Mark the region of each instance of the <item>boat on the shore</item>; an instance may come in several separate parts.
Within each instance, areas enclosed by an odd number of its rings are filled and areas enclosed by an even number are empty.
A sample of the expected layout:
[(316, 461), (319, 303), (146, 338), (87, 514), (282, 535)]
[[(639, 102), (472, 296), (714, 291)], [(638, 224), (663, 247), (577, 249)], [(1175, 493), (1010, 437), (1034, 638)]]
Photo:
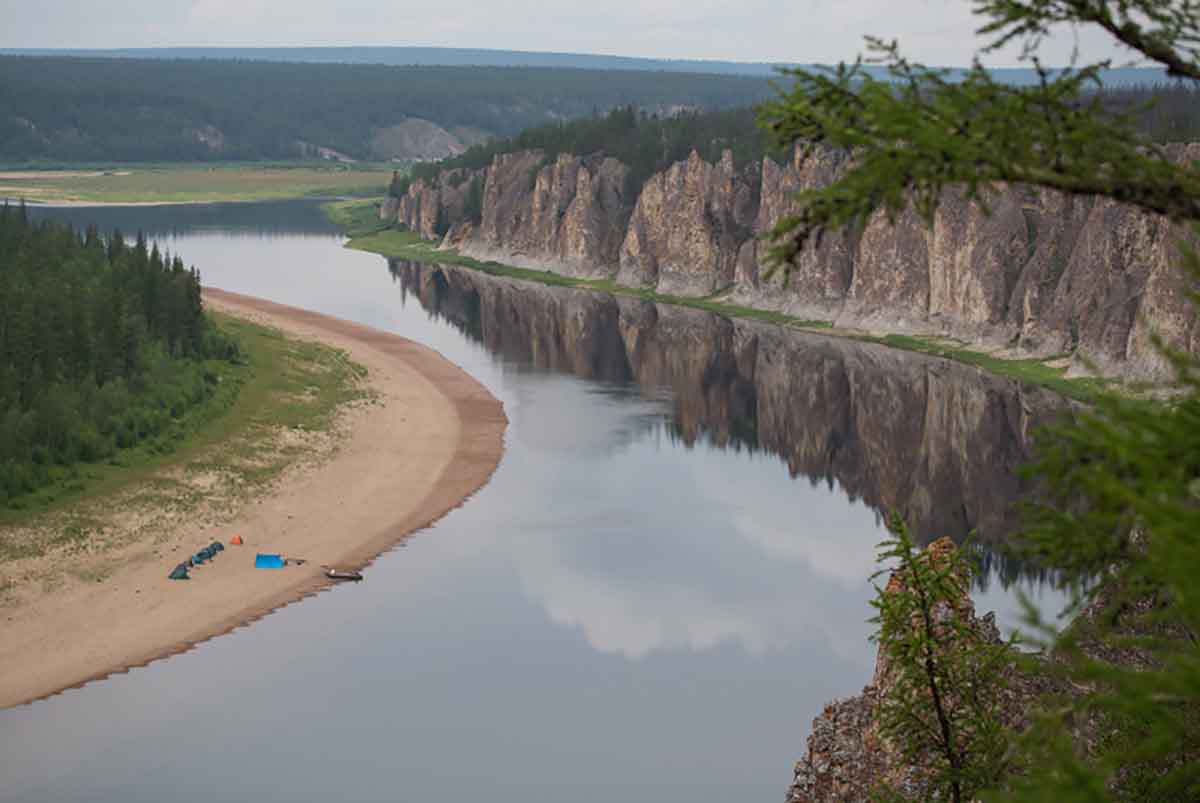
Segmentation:
[(358, 582), (364, 580), (363, 576), (360, 572), (354, 571), (339, 570), (331, 567), (326, 567), (325, 573), (328, 578), (338, 580)]

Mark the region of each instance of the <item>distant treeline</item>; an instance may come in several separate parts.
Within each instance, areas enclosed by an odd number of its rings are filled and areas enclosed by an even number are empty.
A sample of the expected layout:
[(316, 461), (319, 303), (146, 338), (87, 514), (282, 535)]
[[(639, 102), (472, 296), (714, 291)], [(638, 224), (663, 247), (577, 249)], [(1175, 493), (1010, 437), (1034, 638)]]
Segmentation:
[(513, 137), (473, 147), (460, 156), (435, 163), (418, 164), (407, 175), (398, 175), (392, 182), (390, 194), (403, 196), (414, 179), (433, 179), (440, 171), (459, 168), (476, 169), (488, 166), (496, 154), (541, 149), (547, 164), (563, 153), (585, 156), (600, 153), (619, 160), (630, 168), (629, 182), (638, 189), (652, 174), (688, 157), (693, 149), (710, 162), (718, 161), (725, 150), (731, 150), (736, 167), (758, 162), (766, 154), (778, 159), (786, 159), (786, 150), (778, 149), (764, 130), (756, 125), (755, 110), (748, 108), (703, 112), (688, 112), (667, 116), (643, 113), (629, 105), (604, 114), (567, 122), (551, 123), (528, 129)]
[(1134, 86), (1102, 90), (1100, 95), (1106, 106), (1116, 113), (1130, 114), (1138, 127), (1153, 141), (1162, 143), (1200, 140), (1200, 87), (1189, 84), (1175, 84)]
[(202, 310), (200, 276), (176, 258), (165, 257), (139, 237), (135, 244), (127, 244), (118, 232), (105, 239), (92, 227), (82, 236), (64, 225), (30, 222), (23, 208), (0, 207), (0, 505), (47, 484), (58, 467), (110, 458), (118, 449), (169, 436), (177, 418), (212, 395), (215, 376), (206, 369), (205, 359), (237, 359), (239, 347), (216, 330)]
[(755, 103), (772, 93), (766, 78), (675, 73), (531, 68), (432, 67), (185, 60), (19, 57), (0, 57), (0, 161), (178, 161), (294, 158), (302, 152), (300, 143), (332, 149), (356, 158), (368, 158), (374, 133), (416, 116), (449, 128), (460, 127), (506, 137), (549, 120), (574, 118), (628, 104), (649, 111), (673, 112), (681, 108), (724, 108)]
[[(563, 69), (657, 71), (749, 75), (775, 77), (779, 67), (798, 66), (814, 69), (821, 65), (691, 59), (662, 59), (579, 53), (539, 52), (468, 48), (393, 46), (323, 46), (319, 47), (189, 47), (90, 49), (1, 48), (0, 53), (20, 55), (158, 59), (209, 59), (255, 61), (399, 65), (509, 67), (541, 67)], [(1099, 71), (1105, 87), (1166, 82), (1165, 70), (1151, 67), (1119, 67)], [(990, 70), (994, 80), (1013, 85), (1032, 85), (1039, 81), (1038, 71), (1032, 68), (994, 68)], [(879, 65), (864, 65), (864, 70), (877, 77), (886, 77), (886, 69)], [(962, 77), (962, 68), (949, 69), (950, 76)]]
[[(644, 113), (628, 105), (603, 115), (567, 121), (549, 123), (530, 128), (512, 137), (474, 146), (458, 157), (416, 165), (406, 174), (398, 174), (391, 184), (390, 195), (401, 196), (415, 179), (430, 180), (443, 170), (478, 169), (487, 166), (497, 154), (534, 150), (544, 150), (547, 163), (562, 153), (584, 156), (600, 153), (616, 158), (631, 168), (630, 180), (640, 187), (647, 177), (675, 162), (686, 159), (693, 149), (710, 162), (718, 161), (725, 149), (731, 150), (737, 167), (758, 161), (766, 154), (780, 162), (788, 157), (756, 123), (756, 114), (750, 107), (710, 111), (692, 111), (668, 116)], [(1200, 89), (1182, 84), (1105, 89), (1099, 94), (1103, 104), (1115, 113), (1131, 114), (1135, 124), (1154, 142), (1176, 142), (1200, 140)]]

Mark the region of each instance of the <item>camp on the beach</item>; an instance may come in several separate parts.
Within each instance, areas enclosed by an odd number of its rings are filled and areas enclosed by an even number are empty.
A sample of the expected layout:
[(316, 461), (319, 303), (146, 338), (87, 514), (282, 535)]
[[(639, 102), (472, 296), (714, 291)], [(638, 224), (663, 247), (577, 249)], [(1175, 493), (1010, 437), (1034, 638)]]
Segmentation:
[(262, 569), (281, 569), (285, 567), (286, 563), (285, 559), (280, 554), (271, 554), (257, 553), (255, 560), (255, 568)]

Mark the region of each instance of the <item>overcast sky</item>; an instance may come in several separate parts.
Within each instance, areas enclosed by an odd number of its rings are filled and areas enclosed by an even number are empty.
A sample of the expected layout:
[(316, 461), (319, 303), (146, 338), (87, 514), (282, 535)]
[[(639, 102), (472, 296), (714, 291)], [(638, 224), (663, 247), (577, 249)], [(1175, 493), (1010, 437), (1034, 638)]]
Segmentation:
[[(833, 62), (854, 57), (865, 33), (899, 38), (908, 55), (931, 64), (967, 64), (977, 44), (971, 0), (607, 0), (550, 4), (540, 0), (460, 0), (443, 4), (412, 0), (34, 0), (0, 0), (0, 47), (115, 48), (177, 46), (221, 46), (418, 45), (596, 53), (633, 56), (764, 61)], [(1066, 63), (1077, 40), (1084, 57), (1122, 57), (1093, 32), (1063, 32), (1045, 52), (1048, 63)], [(1012, 53), (988, 60), (994, 67), (1017, 63)]]

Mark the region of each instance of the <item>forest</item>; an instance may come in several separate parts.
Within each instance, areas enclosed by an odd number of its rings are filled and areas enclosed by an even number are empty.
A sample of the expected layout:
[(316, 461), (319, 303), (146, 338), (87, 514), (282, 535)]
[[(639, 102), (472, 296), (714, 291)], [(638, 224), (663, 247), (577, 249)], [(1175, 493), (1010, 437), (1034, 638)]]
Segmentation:
[(240, 360), (238, 344), (224, 336), (206, 316), (202, 306), (199, 273), (140, 238), (130, 245), (118, 231), (105, 238), (93, 227), (81, 234), (60, 224), (31, 222), (23, 207), (0, 207), (0, 507), (51, 482), (63, 467), (113, 458), (117, 450), (142, 444), (166, 449), (177, 419), (212, 395), (216, 379), (205, 360)]
[[(687, 158), (693, 149), (707, 161), (715, 163), (728, 148), (739, 168), (769, 155), (779, 163), (787, 158), (787, 148), (780, 148), (757, 122), (757, 111), (749, 107), (659, 115), (629, 105), (579, 119), (546, 123), (525, 130), (514, 136), (474, 146), (459, 156), (432, 163), (421, 163), (394, 178), (388, 193), (397, 197), (404, 194), (414, 179), (432, 180), (443, 170), (486, 168), (497, 154), (531, 150), (543, 150), (547, 164), (559, 154), (589, 155), (600, 152), (619, 160), (631, 168), (629, 182), (639, 188), (650, 175)], [(1119, 87), (1102, 90), (1093, 97), (1111, 114), (1129, 115), (1134, 125), (1150, 140), (1161, 143), (1200, 140), (1200, 89), (1183, 83)]]
[(275, 62), (0, 56), (0, 161), (180, 161), (286, 159), (300, 157), (307, 145), (329, 148), (354, 158), (369, 158), (373, 134), (415, 116), (449, 129), (463, 127), (478, 135), (507, 136), (551, 120), (576, 118), (630, 104), (640, 109), (670, 113), (687, 108), (713, 109), (747, 105), (766, 98), (772, 92), (767, 78), (658, 72), (606, 71), (520, 67), (503, 68), (291, 63)]
[(632, 187), (639, 188), (652, 174), (688, 157), (692, 149), (709, 162), (719, 161), (724, 150), (730, 149), (737, 167), (757, 162), (766, 154), (780, 161), (786, 159), (786, 150), (775, 146), (767, 132), (756, 124), (756, 111), (750, 107), (706, 112), (691, 111), (665, 116), (643, 112), (630, 105), (578, 120), (545, 124), (525, 130), (513, 137), (474, 146), (460, 156), (439, 162), (415, 165), (407, 174), (397, 174), (388, 192), (397, 197), (404, 194), (414, 179), (432, 179), (442, 171), (462, 168), (478, 169), (489, 165), (496, 154), (538, 149), (545, 153), (544, 161), (550, 163), (561, 153), (588, 155), (601, 152), (622, 162), (630, 168), (628, 180)]
[(1188, 83), (1179, 82), (1162, 85), (1137, 85), (1105, 89), (1099, 94), (1104, 106), (1114, 113), (1130, 115), (1135, 126), (1152, 141), (1159, 143), (1193, 141), (1200, 139), (1200, 87)]

